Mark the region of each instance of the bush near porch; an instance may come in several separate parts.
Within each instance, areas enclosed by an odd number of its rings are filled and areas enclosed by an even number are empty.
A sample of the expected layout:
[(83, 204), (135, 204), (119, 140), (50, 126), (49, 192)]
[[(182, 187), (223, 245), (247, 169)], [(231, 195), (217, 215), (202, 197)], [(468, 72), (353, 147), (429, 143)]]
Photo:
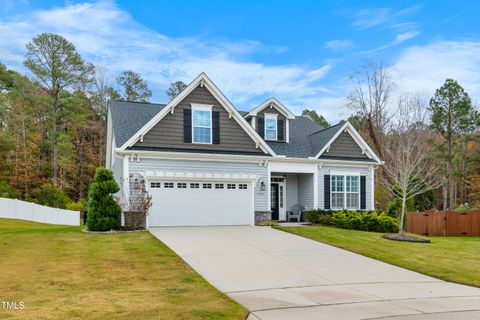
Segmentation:
[(340, 228), (358, 230), (380, 232), (397, 232), (398, 230), (397, 220), (386, 212), (380, 211), (348, 211), (350, 210), (335, 211), (317, 210), (311, 210), (307, 212), (306, 219), (313, 224), (332, 225), (336, 226)]

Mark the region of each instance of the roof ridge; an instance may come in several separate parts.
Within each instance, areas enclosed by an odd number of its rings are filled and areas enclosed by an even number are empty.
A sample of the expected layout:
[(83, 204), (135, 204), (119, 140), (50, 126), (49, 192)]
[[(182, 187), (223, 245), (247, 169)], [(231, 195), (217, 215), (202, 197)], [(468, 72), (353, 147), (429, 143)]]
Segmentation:
[(310, 134), (310, 136), (321, 132), (335, 127), (341, 125), (345, 124), (345, 122), (347, 121), (343, 120), (338, 123), (332, 126), (325, 128), (324, 128), (320, 130)]
[(166, 106), (166, 104), (164, 103), (157, 103), (149, 102), (133, 101), (117, 99), (113, 99), (110, 101), (115, 102), (131, 103), (140, 104), (157, 105), (161, 105)]

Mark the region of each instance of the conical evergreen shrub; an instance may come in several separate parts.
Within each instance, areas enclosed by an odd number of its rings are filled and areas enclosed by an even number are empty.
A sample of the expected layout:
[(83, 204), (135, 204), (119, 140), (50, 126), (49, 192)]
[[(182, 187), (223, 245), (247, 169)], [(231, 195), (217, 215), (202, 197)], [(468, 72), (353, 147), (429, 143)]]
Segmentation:
[(89, 189), (88, 215), (87, 220), (88, 229), (92, 231), (106, 231), (120, 227), (120, 219), (121, 209), (114, 199), (113, 194), (119, 191), (119, 187), (114, 179), (111, 171), (104, 168), (97, 168), (95, 175), (94, 180)]

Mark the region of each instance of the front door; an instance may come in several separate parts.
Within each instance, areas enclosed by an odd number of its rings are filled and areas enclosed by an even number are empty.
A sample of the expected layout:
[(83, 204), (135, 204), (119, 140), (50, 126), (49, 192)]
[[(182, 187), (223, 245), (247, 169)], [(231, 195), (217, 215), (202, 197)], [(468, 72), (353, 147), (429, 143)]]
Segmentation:
[(279, 185), (277, 184), (271, 184), (271, 206), (272, 216), (272, 220), (279, 220)]

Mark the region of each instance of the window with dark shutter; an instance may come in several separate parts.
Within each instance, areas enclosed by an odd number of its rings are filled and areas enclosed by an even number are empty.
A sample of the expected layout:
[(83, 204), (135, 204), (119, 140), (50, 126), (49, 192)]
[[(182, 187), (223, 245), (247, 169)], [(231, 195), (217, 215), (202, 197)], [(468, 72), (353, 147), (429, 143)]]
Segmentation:
[(282, 119), (278, 119), (277, 122), (277, 140), (281, 141), (285, 140), (284, 133), (284, 120)]
[(330, 203), (330, 187), (331, 189), (330, 182), (330, 175), (324, 175), (324, 209), (328, 210), (331, 208)]
[(187, 143), (191, 143), (192, 141), (192, 114), (191, 109), (184, 109), (184, 122), (183, 120), (184, 128), (184, 142)]
[(366, 176), (360, 176), (360, 209), (366, 209)]
[(264, 138), (264, 130), (265, 132), (264, 125), (264, 118), (259, 116), (258, 121), (257, 131), (261, 138)]
[(213, 133), (212, 139), (212, 143), (215, 144), (219, 144), (220, 142), (220, 114), (218, 111), (214, 111), (213, 113), (212, 111), (212, 135)]

